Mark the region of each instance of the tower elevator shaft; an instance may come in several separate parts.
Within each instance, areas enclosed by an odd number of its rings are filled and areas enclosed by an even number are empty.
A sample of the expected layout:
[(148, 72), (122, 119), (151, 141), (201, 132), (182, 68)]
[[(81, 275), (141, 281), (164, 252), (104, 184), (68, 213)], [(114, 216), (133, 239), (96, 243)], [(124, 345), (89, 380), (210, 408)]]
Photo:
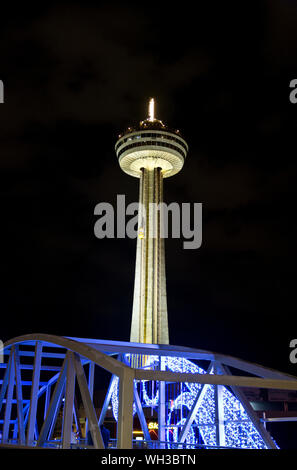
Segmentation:
[(161, 204), (163, 201), (163, 179), (161, 167), (154, 167), (150, 169), (141, 167), (139, 201), (138, 224), (138, 231), (133, 307), (130, 341), (137, 342), (159, 344), (169, 344), (167, 309), (165, 264), (164, 239), (162, 236), (162, 215)]

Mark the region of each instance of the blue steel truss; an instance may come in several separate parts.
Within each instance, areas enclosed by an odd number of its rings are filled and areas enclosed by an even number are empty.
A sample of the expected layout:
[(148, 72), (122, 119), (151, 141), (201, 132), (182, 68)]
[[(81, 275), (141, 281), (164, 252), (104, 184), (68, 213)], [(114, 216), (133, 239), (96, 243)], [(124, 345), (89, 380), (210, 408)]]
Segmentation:
[[(75, 393), (80, 393), (94, 448), (104, 448), (100, 427), (104, 421), (108, 407), (111, 402), (117, 427), (114, 443), (119, 448), (132, 448), (133, 415), (138, 417), (148, 447), (175, 448), (215, 447), (250, 448), (278, 448), (242, 392), (241, 386), (297, 390), (297, 381), (295, 377), (232, 357), (201, 350), (167, 345), (156, 345), (63, 337), (41, 334), (33, 334), (12, 339), (4, 344), (3, 353), (4, 362), (0, 363), (0, 446), (54, 447), (58, 448), (87, 447), (87, 443), (82, 437), (74, 444), (71, 437), (74, 423), (79, 430), (79, 419)], [(94, 377), (97, 367), (109, 372), (112, 378), (99, 416), (96, 415), (93, 399)], [(154, 442), (151, 437), (144, 413), (148, 407), (158, 418), (158, 440)], [(52, 440), (59, 412), (62, 417), (61, 433), (58, 439)], [(249, 376), (232, 376), (229, 367), (247, 372)]]

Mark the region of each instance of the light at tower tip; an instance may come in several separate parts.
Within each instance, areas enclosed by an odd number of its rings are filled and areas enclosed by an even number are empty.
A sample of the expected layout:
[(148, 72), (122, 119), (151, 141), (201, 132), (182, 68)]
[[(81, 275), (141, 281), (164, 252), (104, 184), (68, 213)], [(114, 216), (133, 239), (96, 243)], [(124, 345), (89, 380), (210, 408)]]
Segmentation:
[(148, 120), (152, 122), (155, 118), (154, 119), (155, 107), (155, 103), (154, 98), (151, 98), (149, 102), (149, 115)]
[(140, 178), (142, 169), (152, 170), (159, 167), (163, 178), (172, 176), (180, 171), (184, 164), (188, 150), (188, 146), (186, 142), (182, 137), (179, 131), (168, 127), (160, 120), (155, 118), (155, 98), (150, 98), (148, 108), (148, 118), (133, 127), (129, 127), (125, 132), (121, 134), (115, 146), (116, 152), (121, 169), (128, 174), (135, 177)]

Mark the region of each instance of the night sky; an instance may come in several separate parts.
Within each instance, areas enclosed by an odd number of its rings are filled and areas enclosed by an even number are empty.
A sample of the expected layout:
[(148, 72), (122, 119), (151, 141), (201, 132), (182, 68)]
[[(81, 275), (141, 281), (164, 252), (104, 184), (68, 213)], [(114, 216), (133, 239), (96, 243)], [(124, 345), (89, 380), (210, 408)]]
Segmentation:
[(152, 95), (157, 101), (157, 117), (172, 127), (180, 129), (190, 148), (183, 170), (177, 175), (164, 181), (165, 202), (203, 202), (203, 243), (199, 250), (183, 250), (183, 240), (166, 240), (167, 289), (170, 343), (200, 348), (236, 356), (297, 375), (297, 366), (289, 363), (289, 341), (297, 337), (296, 304), (296, 210), (293, 196), (296, 182), (297, 106), (289, 102), (289, 82), (297, 76), (297, 2), (290, 0), (253, 2), (195, 2), (195, 10), (188, 5), (158, 2), (118, 3), (106, 2), (38, 2), (31, 8), (29, 3), (1, 5), (0, 54), (0, 79), (4, 81), (5, 103), (0, 105), (1, 235), (1, 321), (0, 337), (3, 341), (22, 334), (39, 333), (129, 341), (132, 308), (136, 239), (97, 239), (94, 235), (94, 207), (99, 201), (115, 204), (117, 194), (125, 194), (127, 203), (138, 200), (138, 180), (122, 173), (113, 148), (119, 132), (147, 117), (147, 101)]

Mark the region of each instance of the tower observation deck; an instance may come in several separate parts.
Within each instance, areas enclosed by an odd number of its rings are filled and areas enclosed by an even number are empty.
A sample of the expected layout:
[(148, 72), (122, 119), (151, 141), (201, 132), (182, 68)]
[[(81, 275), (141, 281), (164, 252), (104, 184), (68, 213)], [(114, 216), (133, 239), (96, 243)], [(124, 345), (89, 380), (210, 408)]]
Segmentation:
[(156, 209), (163, 201), (163, 179), (174, 175), (182, 169), (188, 150), (188, 146), (178, 130), (169, 129), (163, 122), (155, 118), (155, 105), (153, 97), (149, 103), (149, 116), (136, 127), (128, 128), (119, 138), (115, 146), (116, 152), (120, 166), (124, 172), (140, 179), (139, 198), (138, 229), (132, 321), (130, 338), (131, 342), (162, 344), (169, 344), (167, 305), (165, 263), (164, 238), (161, 237), (162, 211)]

